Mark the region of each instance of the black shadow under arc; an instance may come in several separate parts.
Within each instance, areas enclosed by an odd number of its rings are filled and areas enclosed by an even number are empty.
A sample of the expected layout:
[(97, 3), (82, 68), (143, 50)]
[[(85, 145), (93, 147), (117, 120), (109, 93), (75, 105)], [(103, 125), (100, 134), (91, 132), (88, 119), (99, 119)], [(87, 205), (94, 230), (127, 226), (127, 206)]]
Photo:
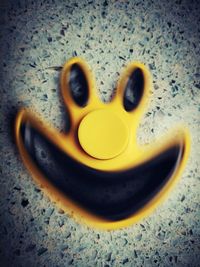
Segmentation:
[(135, 168), (124, 171), (110, 172), (96, 170), (79, 163), (60, 150), (40, 132), (27, 121), (20, 126), (20, 133), (24, 147), (31, 158), (32, 162), (36, 165), (38, 169), (48, 180), (51, 184), (84, 209), (104, 219), (111, 221), (115, 221), (128, 218), (145, 205), (149, 200), (153, 198), (166, 183), (178, 167), (184, 152), (184, 148), (179, 144), (173, 146), (152, 159)]

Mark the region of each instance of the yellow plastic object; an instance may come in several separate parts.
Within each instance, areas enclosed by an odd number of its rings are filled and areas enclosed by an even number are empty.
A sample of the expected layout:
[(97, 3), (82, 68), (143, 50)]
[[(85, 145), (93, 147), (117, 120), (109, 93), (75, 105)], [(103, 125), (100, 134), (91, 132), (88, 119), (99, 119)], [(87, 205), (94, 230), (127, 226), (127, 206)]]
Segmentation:
[[(110, 103), (102, 103), (99, 99), (95, 91), (95, 84), (91, 73), (86, 63), (81, 58), (73, 58), (64, 65), (61, 75), (61, 90), (63, 98), (70, 115), (70, 130), (66, 133), (60, 133), (51, 127), (43, 124), (28, 111), (23, 109), (18, 113), (15, 126), (17, 144), (23, 160), (25, 164), (46, 193), (57, 202), (60, 207), (66, 211), (72, 211), (75, 218), (92, 226), (107, 229), (114, 229), (127, 226), (135, 222), (149, 214), (166, 195), (178, 180), (184, 168), (189, 154), (190, 140), (188, 130), (184, 127), (179, 127), (173, 130), (164, 138), (153, 144), (141, 146), (136, 141), (136, 133), (142, 115), (147, 104), (151, 87), (151, 78), (148, 70), (143, 64), (136, 62), (129, 64), (125, 70), (119, 81), (115, 95)], [(132, 212), (129, 212), (127, 216), (113, 219), (109, 219), (108, 213), (105, 217), (101, 215), (101, 211), (94, 210), (87, 208), (80, 202), (69, 194), (63, 193), (62, 188), (55, 187), (57, 176), (52, 184), (49, 180), (51, 175), (44, 172), (44, 168), (35, 159), (37, 155), (32, 149), (33, 141), (30, 136), (35, 132), (47, 142), (55, 151), (55, 155), (58, 151), (68, 157), (72, 165), (67, 165), (70, 174), (73, 165), (80, 166), (81, 172), (77, 175), (83, 176), (84, 187), (92, 177), (86, 177), (88, 173), (93, 173), (97, 180), (98, 186), (92, 187), (99, 192), (101, 185), (101, 179), (97, 177), (102, 177), (102, 183), (106, 183), (104, 177), (109, 177), (109, 183), (113, 183), (119, 178), (124, 179), (129, 171), (139, 173), (139, 170), (145, 173), (146, 163), (150, 164), (155, 158), (162, 158), (165, 152), (177, 146), (180, 151), (177, 155), (174, 167), (164, 183), (160, 183), (156, 190), (149, 199)], [(141, 89), (141, 93), (135, 95), (136, 105), (124, 101), (127, 86)], [(142, 79), (137, 88), (134, 73), (138, 70)], [(76, 99), (70, 89), (74, 86), (77, 91), (78, 98)], [(83, 83), (84, 94), (81, 96), (79, 90)], [(141, 203), (145, 196), (141, 195), (137, 197)], [(123, 209), (127, 209), (130, 202), (129, 200), (126, 205)], [(23, 128), (27, 128), (26, 134), (23, 133)], [(112, 173), (116, 180), (111, 180)], [(116, 194), (115, 190), (111, 190), (112, 194)], [(146, 188), (151, 186), (148, 182)], [(162, 166), (164, 174), (165, 166)], [(118, 204), (120, 207), (120, 196)], [(113, 210), (116, 208), (113, 203)], [(155, 165), (157, 169), (160, 166)], [(154, 177), (151, 182), (154, 183)], [(73, 176), (73, 172), (69, 175)]]
[(117, 156), (124, 151), (126, 147), (129, 140), (129, 130), (127, 126), (123, 120), (118, 116), (114, 113), (104, 109), (103, 110), (99, 109), (101, 110), (96, 110), (86, 115), (82, 120), (78, 129), (78, 138), (81, 145), (84, 150), (90, 155), (96, 158), (101, 159), (109, 159)]

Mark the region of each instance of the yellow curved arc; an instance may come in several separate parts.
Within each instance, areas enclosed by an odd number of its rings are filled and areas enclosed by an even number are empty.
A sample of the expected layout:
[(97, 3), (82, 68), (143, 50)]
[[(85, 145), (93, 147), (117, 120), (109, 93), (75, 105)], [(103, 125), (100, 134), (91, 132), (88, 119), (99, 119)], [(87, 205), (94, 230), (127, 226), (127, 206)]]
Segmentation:
[(85, 223), (85, 224), (99, 229), (110, 230), (118, 229), (124, 227), (126, 227), (140, 220), (150, 214), (156, 207), (160, 203), (165, 199), (172, 188), (177, 184), (185, 166), (189, 155), (190, 141), (189, 135), (188, 133), (185, 148), (185, 152), (182, 160), (178, 168), (171, 178), (167, 183), (164, 188), (162, 188), (158, 194), (141, 209), (134, 214), (134, 216), (129, 217), (129, 218), (114, 222), (107, 221), (93, 215), (80, 207), (74, 202), (48, 182), (48, 178), (44, 177), (34, 164), (31, 159), (23, 145), (20, 135), (19, 131), (23, 118), (23, 111), (19, 112), (17, 117), (15, 126), (16, 140), (22, 159), (25, 165), (31, 173), (35, 181), (41, 186), (43, 191), (54, 201), (57, 203), (58, 207), (62, 209), (66, 212), (72, 215), (75, 220), (80, 223)]

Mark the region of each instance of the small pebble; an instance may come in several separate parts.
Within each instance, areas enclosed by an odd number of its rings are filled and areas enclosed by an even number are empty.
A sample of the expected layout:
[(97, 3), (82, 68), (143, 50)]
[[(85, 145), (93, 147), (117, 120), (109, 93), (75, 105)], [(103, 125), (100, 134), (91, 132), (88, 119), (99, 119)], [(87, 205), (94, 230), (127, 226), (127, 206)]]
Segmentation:
[(142, 237), (142, 234), (138, 234), (135, 238), (137, 241), (141, 241)]
[(43, 247), (39, 249), (38, 252), (38, 256), (40, 256), (46, 252), (47, 252), (48, 249)]
[(24, 209), (29, 203), (28, 199), (22, 199), (21, 204)]
[(127, 258), (123, 260), (122, 264), (125, 264), (129, 262), (129, 259)]

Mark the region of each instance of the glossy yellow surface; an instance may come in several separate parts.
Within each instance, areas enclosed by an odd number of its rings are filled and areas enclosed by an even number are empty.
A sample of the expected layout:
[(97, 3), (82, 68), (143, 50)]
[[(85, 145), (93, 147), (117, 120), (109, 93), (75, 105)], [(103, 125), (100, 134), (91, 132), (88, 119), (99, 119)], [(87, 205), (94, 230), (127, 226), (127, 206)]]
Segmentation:
[[(48, 125), (44, 126), (39, 119), (26, 110), (21, 110), (18, 114), (16, 122), (16, 140), (21, 155), (24, 162), (38, 183), (42, 186), (44, 191), (64, 210), (72, 212), (75, 218), (92, 226), (105, 229), (114, 229), (127, 226), (137, 221), (150, 213), (167, 194), (177, 182), (185, 166), (189, 154), (190, 142), (190, 138), (188, 130), (184, 127), (180, 126), (175, 129), (155, 143), (144, 146), (137, 144), (136, 139), (137, 129), (139, 125), (141, 117), (147, 104), (151, 88), (151, 78), (148, 70), (143, 64), (136, 62), (129, 64), (123, 73), (119, 81), (115, 95), (110, 103), (102, 103), (95, 92), (96, 89), (93, 77), (86, 63), (81, 58), (73, 58), (64, 65), (61, 75), (61, 90), (63, 98), (70, 115), (70, 130), (66, 133), (60, 133)], [(58, 191), (48, 183), (48, 177), (44, 177), (41, 171), (37, 169), (27, 152), (23, 144), (19, 129), (22, 123), (28, 121), (48, 139), (60, 149), (77, 161), (81, 163), (97, 170), (112, 171), (118, 171), (136, 167), (160, 153), (173, 145), (177, 144), (184, 147), (185, 151), (183, 157), (172, 176), (161, 190), (142, 208), (128, 218), (119, 221), (111, 222), (98, 217), (83, 209), (65, 195)], [(130, 112), (125, 111), (123, 104), (123, 100), (124, 90), (130, 75), (135, 68), (140, 68), (144, 76), (144, 92), (140, 103), (134, 111)], [(89, 98), (86, 106), (80, 107), (74, 102), (70, 93), (69, 82), (70, 67), (76, 63), (81, 67), (87, 79), (89, 87)]]
[(99, 109), (101, 110), (96, 110), (86, 115), (81, 122), (78, 129), (78, 138), (81, 145), (85, 152), (92, 156), (99, 159), (108, 159), (113, 158), (117, 156), (124, 151), (128, 143), (129, 139), (129, 130), (125, 122), (119, 117), (114, 113), (104, 109), (103, 110)]

